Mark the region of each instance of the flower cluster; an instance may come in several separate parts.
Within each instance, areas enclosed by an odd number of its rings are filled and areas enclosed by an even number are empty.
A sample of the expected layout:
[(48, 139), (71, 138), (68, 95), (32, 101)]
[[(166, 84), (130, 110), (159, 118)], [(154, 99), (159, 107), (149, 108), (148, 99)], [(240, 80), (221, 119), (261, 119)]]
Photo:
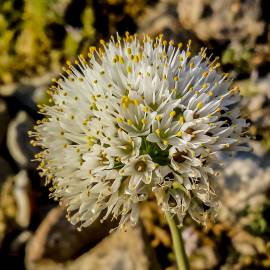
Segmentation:
[(51, 185), (52, 196), (67, 206), (69, 220), (80, 227), (86, 227), (102, 215), (103, 219), (110, 217), (120, 219), (120, 228), (128, 222), (136, 224), (139, 214), (139, 203), (151, 197), (156, 199), (159, 206), (178, 218), (180, 225), (187, 213), (196, 221), (204, 223), (217, 202), (209, 177), (214, 173), (211, 165), (216, 158), (216, 153), (224, 150), (228, 151), (244, 150), (246, 121), (240, 117), (239, 102), (239, 89), (232, 86), (232, 79), (217, 70), (219, 66), (217, 59), (212, 60), (206, 57), (206, 50), (202, 48), (199, 54), (192, 55), (189, 41), (184, 49), (181, 43), (174, 45), (173, 41), (168, 42), (160, 36), (154, 39), (145, 35), (142, 41), (127, 33), (125, 37), (112, 37), (108, 44), (101, 40), (99, 48), (90, 47), (87, 59), (81, 54), (73, 66), (69, 61), (60, 79), (55, 80), (50, 90), (52, 106), (42, 105), (39, 111), (46, 116), (29, 135), (35, 138), (31, 143), (42, 147), (42, 151), (35, 158), (40, 161), (40, 173)]

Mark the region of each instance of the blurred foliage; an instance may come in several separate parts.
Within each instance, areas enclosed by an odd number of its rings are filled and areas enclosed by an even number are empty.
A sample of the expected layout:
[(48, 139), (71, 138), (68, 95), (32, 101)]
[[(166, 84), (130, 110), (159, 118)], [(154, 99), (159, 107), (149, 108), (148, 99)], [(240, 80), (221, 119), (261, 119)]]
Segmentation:
[(136, 31), (136, 26), (132, 19), (140, 14), (145, 6), (151, 2), (146, 0), (101, 0), (97, 1), (87, 0), (17, 0), (7, 1), (0, 1), (0, 83), (9, 83), (20, 80), (21, 77), (45, 74), (47, 70), (59, 71), (61, 63), (66, 59), (74, 57), (80, 52), (86, 52), (89, 45), (94, 44), (98, 38), (107, 37), (116, 31), (123, 32), (128, 25), (131, 31)]
[(241, 48), (241, 49), (240, 53), (238, 48), (238, 50), (234, 48), (229, 47), (223, 51), (221, 60), (223, 65), (227, 65), (228, 64), (232, 65), (233, 69), (240, 73), (249, 73), (252, 69), (251, 61), (252, 55), (252, 50), (249, 48)]

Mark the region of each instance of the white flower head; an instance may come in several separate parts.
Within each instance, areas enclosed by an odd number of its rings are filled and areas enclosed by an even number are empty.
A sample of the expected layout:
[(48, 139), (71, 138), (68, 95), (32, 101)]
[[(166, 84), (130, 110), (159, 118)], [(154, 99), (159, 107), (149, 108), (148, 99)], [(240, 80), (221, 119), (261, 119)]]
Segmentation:
[(107, 43), (102, 40), (99, 48), (91, 47), (87, 59), (81, 55), (73, 66), (69, 61), (60, 79), (54, 81), (50, 91), (52, 106), (40, 105), (40, 110), (45, 116), (30, 134), (34, 139), (32, 144), (41, 146), (43, 150), (35, 158), (40, 161), (39, 171), (53, 187), (52, 196), (67, 205), (69, 220), (81, 227), (88, 226), (104, 212), (103, 219), (110, 217), (116, 218), (120, 217), (120, 228), (129, 221), (137, 223), (140, 203), (154, 194), (161, 208), (178, 217), (180, 224), (188, 212), (196, 221), (204, 223), (208, 213), (216, 208), (216, 198), (208, 178), (213, 172), (211, 167), (217, 151), (225, 151), (246, 150), (242, 144), (246, 142), (244, 135), (248, 123), (240, 117), (239, 102), (239, 89), (232, 86), (232, 80), (218, 70), (217, 59), (211, 60), (206, 57), (205, 49), (192, 56), (189, 42), (184, 50), (181, 43), (175, 46), (172, 41), (168, 42), (160, 36), (153, 39), (146, 35), (141, 42), (137, 37), (127, 34), (124, 38), (114, 37)]

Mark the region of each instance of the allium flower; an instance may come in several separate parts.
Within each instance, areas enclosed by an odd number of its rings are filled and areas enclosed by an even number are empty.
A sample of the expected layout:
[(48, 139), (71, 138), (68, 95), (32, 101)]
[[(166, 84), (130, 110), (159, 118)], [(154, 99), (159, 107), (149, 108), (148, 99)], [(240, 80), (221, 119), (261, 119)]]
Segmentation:
[(206, 57), (205, 49), (193, 56), (188, 42), (186, 49), (182, 49), (182, 43), (175, 46), (172, 41), (168, 42), (160, 36), (154, 39), (145, 36), (141, 42), (134, 36), (127, 34), (122, 40), (118, 35), (107, 43), (102, 41), (99, 49), (91, 47), (87, 60), (81, 55), (73, 66), (68, 62), (63, 75), (51, 86), (52, 106), (40, 106), (40, 110), (45, 116), (30, 134), (34, 139), (33, 144), (41, 146), (43, 151), (36, 156), (40, 163), (41, 175), (46, 177), (48, 183), (52, 184), (52, 196), (67, 206), (69, 220), (80, 227), (88, 226), (102, 214), (104, 219), (109, 217), (120, 218), (120, 228), (128, 222), (137, 223), (139, 202), (155, 197), (159, 205), (163, 210), (177, 216), (180, 224), (188, 212), (194, 220), (204, 224), (207, 216), (215, 209), (217, 201), (209, 177), (214, 174), (211, 165), (215, 160), (217, 151), (228, 151), (244, 150), (246, 121), (240, 117), (238, 87), (232, 87), (232, 80), (217, 70), (219, 66), (217, 59), (211, 60)]

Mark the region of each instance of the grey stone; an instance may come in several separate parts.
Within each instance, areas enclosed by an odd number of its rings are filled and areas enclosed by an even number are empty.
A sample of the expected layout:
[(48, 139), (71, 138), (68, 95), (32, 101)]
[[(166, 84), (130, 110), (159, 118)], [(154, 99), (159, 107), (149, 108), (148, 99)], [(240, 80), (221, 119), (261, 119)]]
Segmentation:
[[(234, 222), (238, 215), (238, 213), (247, 207), (256, 204), (259, 208), (258, 204), (261, 205), (267, 200), (263, 200), (257, 196), (263, 194), (270, 188), (270, 167), (265, 167), (264, 164), (267, 161), (262, 162), (263, 158), (261, 158), (252, 153), (245, 153), (244, 155), (233, 158), (229, 160), (224, 160), (223, 171), (221, 171), (220, 176), (214, 181), (218, 184), (216, 189), (219, 197), (222, 203), (222, 206), (219, 217), (220, 221), (229, 221)], [(269, 160), (269, 156), (264, 156), (267, 157)]]
[(30, 142), (27, 132), (33, 128), (33, 120), (28, 116), (26, 112), (20, 111), (16, 116), (10, 123), (8, 127), (7, 136), (7, 146), (9, 151), (11, 155), (21, 168), (33, 168), (37, 165), (31, 161), (34, 157), (34, 154), (37, 153), (38, 149), (33, 147)]
[(64, 262), (79, 255), (81, 250), (94, 245), (110, 232), (110, 224), (106, 223), (101, 225), (99, 221), (96, 222), (87, 228), (79, 232), (76, 227), (69, 223), (65, 216), (65, 210), (60, 207), (56, 207), (49, 212), (36, 231), (28, 246), (27, 260), (30, 264), (44, 259), (48, 260)]
[(29, 270), (60, 270), (64, 269), (69, 270), (96, 270), (100, 269), (105, 270), (148, 270), (152, 269), (159, 270), (160, 268), (156, 263), (153, 255), (148, 243), (145, 238), (143, 232), (139, 227), (135, 228), (131, 228), (126, 231), (116, 231), (105, 238), (113, 224), (109, 223), (101, 224), (98, 221), (86, 229), (79, 233), (75, 227), (68, 222), (64, 216), (64, 210), (59, 207), (52, 210), (41, 224), (33, 237), (28, 244), (26, 250), (26, 268)]
[(223, 41), (230, 41), (233, 43), (240, 43), (245, 39), (245, 45), (251, 45), (255, 43), (256, 39), (263, 31), (264, 23), (260, 19), (260, 4), (261, 0), (248, 1), (222, 0), (211, 1), (207, 0), (178, 0), (178, 12), (180, 23), (187, 29), (194, 31), (201, 40), (206, 40), (213, 39)]
[(40, 77), (31, 78), (31, 79), (27, 78), (23, 79), (18, 83), (14, 83), (1, 86), (0, 87), (0, 95), (7, 97), (11, 97), (18, 101), (21, 105), (25, 107), (34, 112), (36, 111), (36, 103), (39, 102), (41, 97), (40, 93), (41, 89), (43, 94), (45, 91), (50, 83), (51, 79), (55, 76), (55, 73), (48, 73)]
[(22, 169), (18, 174), (14, 176), (14, 180), (13, 195), (16, 205), (16, 217), (15, 219), (17, 224), (22, 228), (26, 228), (29, 226), (31, 217), (31, 190), (30, 179), (29, 179), (26, 171)]

